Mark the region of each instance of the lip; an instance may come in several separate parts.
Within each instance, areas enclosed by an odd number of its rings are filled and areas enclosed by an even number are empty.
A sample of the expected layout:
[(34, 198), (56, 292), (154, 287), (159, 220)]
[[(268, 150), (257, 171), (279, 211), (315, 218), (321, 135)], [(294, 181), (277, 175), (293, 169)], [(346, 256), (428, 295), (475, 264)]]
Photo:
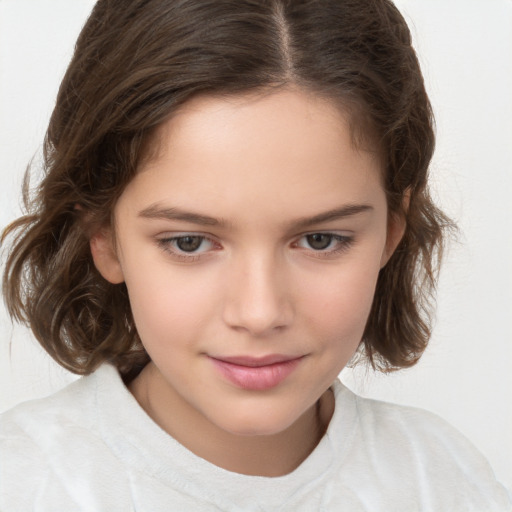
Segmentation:
[(289, 356), (275, 354), (262, 357), (243, 356), (225, 357), (218, 357), (208, 356), (223, 377), (239, 388), (258, 391), (274, 388), (284, 381), (297, 367), (304, 356)]

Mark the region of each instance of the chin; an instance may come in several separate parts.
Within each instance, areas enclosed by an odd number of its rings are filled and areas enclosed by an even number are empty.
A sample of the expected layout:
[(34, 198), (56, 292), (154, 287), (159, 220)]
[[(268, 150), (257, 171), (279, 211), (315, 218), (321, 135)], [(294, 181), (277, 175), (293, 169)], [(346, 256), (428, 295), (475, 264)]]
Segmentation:
[(215, 422), (218, 427), (234, 435), (246, 437), (257, 436), (269, 436), (276, 435), (286, 430), (299, 419), (300, 414), (295, 415), (291, 414), (286, 415), (284, 410), (274, 411), (253, 409), (245, 414), (239, 410), (231, 415), (224, 415), (222, 420)]
[(230, 434), (241, 437), (260, 437), (277, 435), (287, 429), (273, 426), (259, 426), (255, 425), (247, 426), (236, 426), (231, 426), (231, 428), (224, 428)]

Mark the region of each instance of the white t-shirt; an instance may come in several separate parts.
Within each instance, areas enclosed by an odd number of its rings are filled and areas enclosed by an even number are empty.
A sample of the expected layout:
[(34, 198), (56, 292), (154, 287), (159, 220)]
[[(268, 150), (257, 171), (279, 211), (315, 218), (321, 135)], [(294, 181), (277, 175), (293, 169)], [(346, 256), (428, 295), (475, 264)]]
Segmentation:
[(114, 367), (104, 364), (100, 369), (50, 397), (25, 403), (0, 416), (0, 510), (8, 512), (25, 511), (67, 512), (84, 511), (127, 512), (284, 511), (297, 512), (337, 511), (436, 512), (449, 511), (502, 512), (512, 510), (507, 492), (496, 480), (488, 462), (460, 433), (436, 416), (421, 410), (362, 398), (355, 395), (338, 381), (334, 382), (335, 411), (325, 436), (307, 459), (293, 473), (280, 477), (254, 477), (226, 471), (194, 455), (157, 426), (146, 414), (124, 385)]

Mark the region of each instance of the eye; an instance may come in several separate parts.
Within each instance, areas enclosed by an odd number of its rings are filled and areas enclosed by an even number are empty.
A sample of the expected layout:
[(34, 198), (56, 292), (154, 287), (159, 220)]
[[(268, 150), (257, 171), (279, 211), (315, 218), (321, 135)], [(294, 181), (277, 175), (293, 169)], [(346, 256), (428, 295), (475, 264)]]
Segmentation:
[(186, 234), (182, 235), (158, 239), (158, 245), (173, 256), (178, 258), (185, 259), (197, 258), (204, 254), (219, 247), (214, 241), (205, 236), (192, 234)]
[(199, 236), (185, 236), (181, 237), (177, 237), (173, 239), (175, 246), (180, 250), (184, 252), (196, 252), (203, 244), (206, 238)]
[(302, 236), (295, 244), (296, 247), (327, 255), (339, 253), (348, 249), (353, 242), (353, 236), (347, 236), (331, 233), (324, 233), (320, 232), (318, 233), (313, 233)]
[(308, 245), (315, 250), (324, 250), (328, 248), (331, 244), (333, 240), (333, 236), (328, 234), (320, 233), (317, 233), (309, 235), (305, 237)]

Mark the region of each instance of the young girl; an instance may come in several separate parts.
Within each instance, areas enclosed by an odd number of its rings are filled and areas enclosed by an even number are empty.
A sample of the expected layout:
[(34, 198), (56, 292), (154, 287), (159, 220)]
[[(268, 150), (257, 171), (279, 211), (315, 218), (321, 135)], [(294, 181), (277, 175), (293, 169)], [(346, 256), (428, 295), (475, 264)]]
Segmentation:
[(27, 322), (46, 351), (65, 368), (86, 376), (52, 397), (21, 405), (2, 416), (0, 430), (0, 509), (53, 511), (358, 510), (504, 511), (512, 509), (505, 490), (497, 483), (487, 462), (469, 443), (443, 421), (423, 411), (359, 398), (336, 379), (351, 359), (365, 360), (386, 372), (416, 364), (430, 336), (429, 305), (445, 228), (451, 223), (430, 201), (426, 175), (434, 144), (431, 110), (406, 23), (388, 0), (99, 0), (80, 36), (48, 128), (45, 150), (45, 175), (36, 195), (27, 201), (28, 213), (3, 232), (12, 239), (4, 276), (4, 296), (12, 317)]

